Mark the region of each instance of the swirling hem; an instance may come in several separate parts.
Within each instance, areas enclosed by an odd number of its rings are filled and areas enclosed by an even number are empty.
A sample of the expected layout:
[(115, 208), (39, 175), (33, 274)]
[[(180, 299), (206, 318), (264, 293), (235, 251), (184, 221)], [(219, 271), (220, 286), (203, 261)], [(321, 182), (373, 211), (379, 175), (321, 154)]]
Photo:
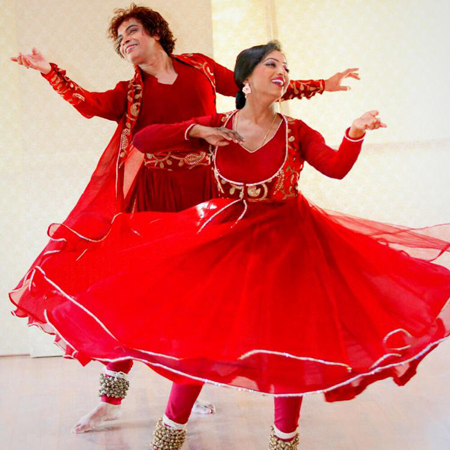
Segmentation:
[[(446, 336), (442, 338), (432, 342), (419, 352), (410, 358), (396, 363), (389, 364), (385, 366), (374, 367), (389, 357), (402, 357), (397, 353), (388, 353), (376, 361), (367, 372), (361, 373), (340, 383), (317, 390), (295, 393), (280, 394), (260, 391), (219, 382), (180, 371), (163, 364), (149, 361), (145, 359), (134, 356), (115, 358), (110, 359), (89, 355), (89, 360), (94, 360), (105, 364), (128, 360), (140, 361), (151, 367), (164, 369), (172, 373), (195, 381), (245, 392), (258, 393), (273, 397), (298, 397), (313, 394), (325, 394), (348, 385), (366, 377), (381, 375), (371, 382), (358, 385), (355, 389), (356, 393), (351, 398), (362, 393), (371, 383), (389, 377), (389, 374), (382, 374), (390, 369), (413, 362), (424, 356), (450, 337)], [(54, 344), (64, 351), (63, 358), (76, 359), (79, 352), (48, 319), (47, 310), (44, 310), (45, 323), (40, 322), (33, 314), (21, 308), (12, 298), (12, 294), (21, 289), (15, 289), (9, 293), (10, 300), (17, 308), (25, 313), (29, 321), (28, 326), (37, 326), (46, 333), (55, 336)], [(330, 361), (309, 357), (303, 357), (287, 353), (256, 349), (245, 353), (236, 359), (244, 359), (255, 354), (273, 354), (290, 358), (315, 362), (326, 365), (344, 366), (350, 374), (354, 370), (345, 363)], [(66, 298), (93, 318), (116, 342), (121, 343), (94, 314), (66, 293), (56, 284), (46, 276), (45, 272), (37, 265), (33, 271), (38, 270), (42, 273), (44, 280), (57, 290)], [(185, 359), (144, 350), (130, 348), (130, 350), (162, 358), (180, 361)], [(409, 381), (415, 373), (415, 365), (400, 377), (405, 380), (402, 385)], [(394, 333), (400, 331), (408, 332), (402, 329), (396, 329), (386, 334), (383, 343)], [(450, 303), (449, 299), (436, 317), (440, 316)], [(34, 276), (34, 272), (29, 279), (30, 284)], [(12, 312), (15, 317), (24, 318), (16, 314)], [(37, 321), (32, 323), (31, 318)], [(64, 342), (65, 346), (60, 344)]]

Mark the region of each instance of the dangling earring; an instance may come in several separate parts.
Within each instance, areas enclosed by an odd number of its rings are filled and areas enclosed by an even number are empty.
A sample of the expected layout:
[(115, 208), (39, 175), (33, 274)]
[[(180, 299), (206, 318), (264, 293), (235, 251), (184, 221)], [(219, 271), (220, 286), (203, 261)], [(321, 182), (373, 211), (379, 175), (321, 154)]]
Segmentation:
[(244, 87), (243, 87), (242, 91), (245, 95), (245, 97), (246, 99), (248, 95), (251, 94), (252, 91), (250, 87), (249, 83), (244, 83)]

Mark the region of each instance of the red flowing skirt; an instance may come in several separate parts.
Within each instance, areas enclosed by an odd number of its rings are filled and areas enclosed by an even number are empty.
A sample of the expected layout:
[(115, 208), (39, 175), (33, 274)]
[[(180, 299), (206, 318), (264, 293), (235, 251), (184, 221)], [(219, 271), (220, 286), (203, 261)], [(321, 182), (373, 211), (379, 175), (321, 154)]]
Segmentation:
[(116, 215), (108, 235), (97, 241), (89, 240), (62, 225), (51, 225), (49, 234), (60, 246), (43, 260), (9, 296), (17, 308), (15, 314), (53, 334), (68, 356), (76, 358), (84, 364), (94, 359), (104, 362), (128, 359), (140, 360), (171, 379), (182, 378), (283, 396), (323, 392), (328, 401), (351, 399), (376, 380), (391, 377), (401, 386), (413, 376), (420, 361), (450, 334), (450, 272), (443, 263), (450, 246), (450, 224), (421, 229), (410, 229), (324, 211), (300, 197), (284, 203), (270, 204), (216, 199), (179, 213), (138, 213)]

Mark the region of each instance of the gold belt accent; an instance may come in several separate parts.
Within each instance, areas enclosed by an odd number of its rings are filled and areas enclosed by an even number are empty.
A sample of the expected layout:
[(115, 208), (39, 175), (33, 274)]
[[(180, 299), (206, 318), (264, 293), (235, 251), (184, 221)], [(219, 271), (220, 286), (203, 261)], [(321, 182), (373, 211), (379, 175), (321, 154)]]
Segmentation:
[(171, 171), (180, 170), (189, 170), (199, 166), (210, 166), (210, 157), (208, 153), (203, 151), (201, 152), (195, 152), (180, 156), (177, 155), (172, 152), (156, 155), (157, 154), (146, 153), (144, 159), (144, 164), (147, 168), (167, 170)]

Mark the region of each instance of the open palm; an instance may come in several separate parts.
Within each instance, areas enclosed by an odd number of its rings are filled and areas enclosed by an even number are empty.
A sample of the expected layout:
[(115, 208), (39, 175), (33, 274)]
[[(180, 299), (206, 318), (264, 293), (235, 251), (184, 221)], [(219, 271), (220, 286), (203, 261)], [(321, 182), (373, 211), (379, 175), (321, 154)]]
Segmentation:
[(353, 124), (354, 127), (360, 130), (375, 130), (381, 128), (386, 128), (386, 124), (382, 122), (378, 116), (379, 112), (375, 110), (367, 112), (354, 121)]
[(11, 57), (11, 60), (27, 68), (31, 68), (39, 71), (45, 74), (49, 73), (51, 69), (50, 64), (40, 51), (33, 47), (31, 54), (27, 54), (25, 55), (21, 53), (16, 57)]

